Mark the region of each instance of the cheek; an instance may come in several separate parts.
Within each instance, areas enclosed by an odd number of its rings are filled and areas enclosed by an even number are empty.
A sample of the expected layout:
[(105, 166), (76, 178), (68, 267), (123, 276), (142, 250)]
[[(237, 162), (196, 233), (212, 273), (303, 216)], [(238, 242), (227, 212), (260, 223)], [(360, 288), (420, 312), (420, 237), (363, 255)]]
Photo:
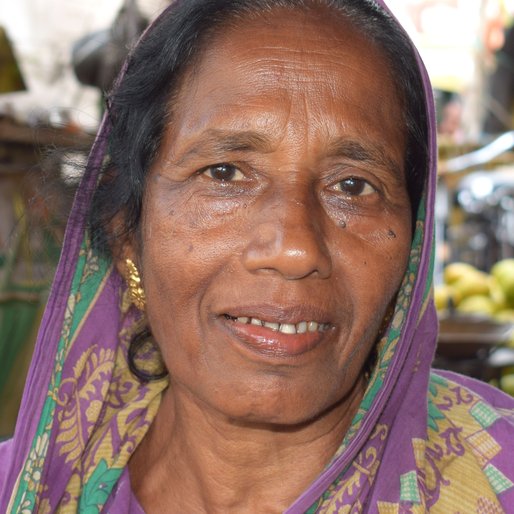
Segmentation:
[(372, 264), (383, 286), (396, 291), (405, 272), (411, 243), (411, 235), (410, 222), (406, 223), (399, 222), (393, 219), (387, 221), (381, 226), (370, 232), (366, 235), (365, 241)]
[(373, 319), (373, 311), (380, 320), (382, 315), (399, 288), (407, 266), (411, 240), (410, 210), (402, 210), (394, 215), (385, 214), (379, 218), (357, 219), (351, 220), (344, 230), (346, 243), (340, 247), (338, 258), (345, 264), (343, 272), (347, 280), (354, 299), (354, 309), (359, 303), (362, 311), (366, 313), (369, 319)]
[(205, 203), (187, 195), (172, 195), (164, 194), (159, 191), (150, 191), (143, 215), (142, 244), (142, 272), (143, 284), (147, 297), (147, 315), (149, 323), (157, 339), (170, 341), (178, 337), (184, 337), (184, 333), (195, 334), (199, 332), (198, 323), (204, 296), (213, 280), (221, 275), (230, 273), (231, 262), (241, 251), (239, 247), (243, 245), (242, 223), (233, 222), (233, 217), (221, 215), (216, 208), (207, 208)]
[[(362, 227), (354, 233), (349, 233), (346, 237), (347, 246), (352, 247), (342, 251), (340, 259), (344, 261), (344, 266), (340, 274), (344, 283), (343, 294), (339, 294), (340, 301), (346, 294), (350, 304), (348, 308), (351, 313), (346, 340), (336, 358), (340, 367), (347, 369), (355, 380), (356, 374), (363, 366), (376, 341), (389, 307), (399, 288), (407, 266), (410, 244), (410, 224), (396, 223), (390, 219), (388, 224), (374, 223), (375, 228), (366, 230)], [(346, 230), (352, 229), (349, 224)], [(394, 237), (389, 231), (395, 232)]]

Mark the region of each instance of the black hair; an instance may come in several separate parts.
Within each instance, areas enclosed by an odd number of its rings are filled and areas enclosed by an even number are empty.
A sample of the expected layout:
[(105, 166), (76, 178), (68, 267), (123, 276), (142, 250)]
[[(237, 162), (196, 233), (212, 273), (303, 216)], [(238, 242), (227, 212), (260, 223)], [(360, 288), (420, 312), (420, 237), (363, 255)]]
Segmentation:
[[(307, 10), (322, 6), (337, 10), (384, 52), (390, 66), (391, 75), (404, 106), (404, 119), (397, 121), (404, 124), (407, 136), (407, 148), (405, 158), (406, 179), (414, 220), (428, 170), (428, 133), (423, 82), (410, 40), (390, 15), (373, 0), (177, 0), (175, 5), (164, 12), (130, 55), (122, 82), (107, 98), (107, 114), (111, 129), (108, 144), (108, 156), (92, 204), (89, 221), (94, 246), (102, 253), (109, 253), (113, 238), (137, 234), (140, 222), (146, 174), (157, 155), (166, 125), (173, 117), (173, 98), (180, 88), (183, 77), (202, 57), (202, 51), (212, 35), (221, 27), (260, 13), (282, 8)], [(113, 217), (123, 212), (123, 225), (120, 232), (112, 233), (108, 228)]]

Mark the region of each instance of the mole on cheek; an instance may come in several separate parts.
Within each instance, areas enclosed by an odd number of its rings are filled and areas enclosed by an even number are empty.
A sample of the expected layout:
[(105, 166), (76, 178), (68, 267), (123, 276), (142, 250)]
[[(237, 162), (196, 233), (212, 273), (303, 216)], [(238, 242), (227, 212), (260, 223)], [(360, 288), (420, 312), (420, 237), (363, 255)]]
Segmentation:
[(339, 221), (339, 226), (342, 228), (346, 228), (346, 226), (347, 226), (345, 221), (344, 220), (340, 222)]
[(391, 229), (389, 229), (388, 232), (388, 237), (393, 238), (393, 239), (397, 237), (395, 232)]
[(192, 253), (194, 249), (194, 247), (191, 243), (188, 248), (188, 253)]

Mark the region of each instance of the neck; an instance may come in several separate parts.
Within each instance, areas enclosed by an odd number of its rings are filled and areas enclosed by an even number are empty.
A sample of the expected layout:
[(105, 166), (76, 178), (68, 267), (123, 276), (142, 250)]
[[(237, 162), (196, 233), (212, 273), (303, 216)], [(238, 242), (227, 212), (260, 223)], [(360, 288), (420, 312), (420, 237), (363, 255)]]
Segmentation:
[(132, 487), (146, 513), (203, 512), (215, 513), (246, 512), (283, 512), (309, 485), (326, 466), (340, 445), (361, 400), (364, 388), (363, 382), (359, 382), (345, 400), (314, 420), (292, 426), (242, 423), (223, 415), (191, 397), (188, 392), (172, 386), (164, 394), (162, 404), (151, 428), (129, 463)]

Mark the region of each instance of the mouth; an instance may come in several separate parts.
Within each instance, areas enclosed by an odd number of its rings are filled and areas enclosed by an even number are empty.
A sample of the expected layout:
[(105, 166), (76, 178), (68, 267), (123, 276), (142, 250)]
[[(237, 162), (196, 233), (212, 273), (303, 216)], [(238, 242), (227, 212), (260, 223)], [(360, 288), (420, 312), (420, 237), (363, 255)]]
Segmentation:
[(225, 319), (243, 325), (251, 325), (260, 327), (264, 327), (272, 331), (289, 335), (322, 332), (326, 331), (331, 327), (330, 323), (324, 323), (312, 320), (308, 321), (301, 321), (297, 323), (282, 323), (264, 320), (254, 317), (235, 317), (228, 314), (224, 314)]
[(252, 351), (268, 358), (276, 358), (297, 357), (312, 350), (323, 342), (332, 332), (335, 327), (330, 323), (317, 319), (291, 320), (287, 321), (274, 319), (265, 319), (264, 317), (233, 315), (226, 313), (218, 317), (218, 318), (227, 330), (234, 336), (236, 341)]

